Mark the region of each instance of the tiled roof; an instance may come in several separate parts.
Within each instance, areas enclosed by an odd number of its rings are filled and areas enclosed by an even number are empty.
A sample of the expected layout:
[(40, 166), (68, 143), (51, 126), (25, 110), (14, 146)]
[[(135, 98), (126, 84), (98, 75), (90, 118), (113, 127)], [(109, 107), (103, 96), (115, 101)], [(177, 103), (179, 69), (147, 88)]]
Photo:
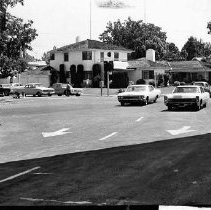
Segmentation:
[(88, 40), (86, 40), (72, 44), (61, 47), (51, 51), (49, 52), (61, 51), (70, 50), (74, 51), (75, 50), (97, 49), (108, 50), (114, 50), (127, 51), (132, 52), (132, 50), (124, 48), (124, 47), (108, 44), (99, 41), (87, 39)]
[(182, 69), (180, 70), (185, 69), (191, 69), (198, 68), (196, 69), (203, 68), (202, 64), (198, 61), (176, 61), (174, 62), (169, 62), (171, 68), (174, 69)]
[(166, 69), (164, 68), (169, 68), (168, 64), (165, 62), (154, 62), (146, 59), (146, 58), (142, 58), (140, 59), (128, 61), (130, 69), (131, 68), (147, 68), (145, 69), (150, 68), (148, 69), (153, 68), (161, 68)]

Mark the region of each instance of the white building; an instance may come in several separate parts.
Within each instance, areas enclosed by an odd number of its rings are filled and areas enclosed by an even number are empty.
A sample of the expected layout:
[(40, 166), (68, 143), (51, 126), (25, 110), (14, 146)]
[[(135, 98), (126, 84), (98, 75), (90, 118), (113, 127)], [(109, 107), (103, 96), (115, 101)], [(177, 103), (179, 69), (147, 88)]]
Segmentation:
[(50, 56), (50, 66), (56, 70), (55, 72), (52, 72), (52, 78), (53, 82), (61, 82), (63, 83), (70, 82), (76, 86), (80, 86), (87, 81), (90, 85), (97, 79), (97, 83), (101, 79), (105, 80), (105, 72), (109, 69), (106, 69), (105, 63), (107, 63), (117, 61), (128, 61), (128, 57), (132, 50), (127, 49), (123, 47), (107, 44), (99, 41), (87, 39), (87, 40), (68, 45), (60, 48), (58, 48), (48, 52)]

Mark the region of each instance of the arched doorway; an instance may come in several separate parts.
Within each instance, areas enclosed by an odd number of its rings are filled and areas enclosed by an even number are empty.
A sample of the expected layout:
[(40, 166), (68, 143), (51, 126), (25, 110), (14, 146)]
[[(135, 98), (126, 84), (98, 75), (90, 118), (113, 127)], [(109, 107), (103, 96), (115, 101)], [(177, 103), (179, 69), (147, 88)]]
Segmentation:
[(66, 77), (65, 68), (64, 64), (61, 64), (59, 68), (60, 70), (60, 83), (66, 83)]
[(77, 87), (81, 87), (82, 83), (83, 85), (84, 73), (84, 69), (83, 65), (78, 65), (77, 68), (77, 85), (76, 83)]
[(75, 86), (77, 82), (76, 71), (76, 66), (75, 65), (71, 65), (70, 70), (71, 82), (72, 86)]
[(93, 71), (93, 76), (92, 83), (93, 87), (94, 87), (98, 88), (99, 86), (99, 85), (101, 78), (101, 68), (100, 64), (94, 64), (92, 69)]

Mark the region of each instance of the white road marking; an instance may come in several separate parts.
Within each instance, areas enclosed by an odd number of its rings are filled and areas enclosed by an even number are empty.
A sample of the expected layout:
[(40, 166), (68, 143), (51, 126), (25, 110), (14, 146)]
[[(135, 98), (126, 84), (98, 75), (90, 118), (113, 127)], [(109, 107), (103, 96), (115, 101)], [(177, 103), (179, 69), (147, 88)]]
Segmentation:
[(17, 174), (9, 177), (5, 179), (1, 180), (0, 179), (0, 183), (7, 182), (5, 181), (11, 180), (18, 177), (26, 174), (31, 172), (40, 168), (41, 167), (36, 167), (31, 169)]
[(76, 204), (83, 205), (84, 203), (84, 205), (88, 204), (92, 204), (92, 202), (86, 201), (80, 201), (76, 202), (72, 201), (66, 201), (62, 202), (64, 201), (52, 200), (39, 199), (33, 198), (26, 198), (22, 197), (19, 199), (23, 200), (32, 201), (33, 202), (37, 201), (40, 202), (38, 201), (49, 202), (54, 202), (66, 204)]
[(179, 135), (185, 133), (193, 132), (197, 130), (188, 130), (192, 127), (190, 126), (185, 126), (177, 130), (167, 130), (167, 132), (168, 132), (172, 135)]
[(63, 135), (70, 133), (73, 133), (71, 132), (65, 132), (71, 128), (64, 128), (57, 131), (53, 132), (42, 132), (42, 134), (44, 138), (49, 137), (51, 137)]
[(111, 134), (100, 139), (98, 140), (102, 141), (107, 139), (117, 134), (119, 132), (115, 132), (111, 133)]
[(140, 117), (140, 118), (136, 120), (136, 122), (140, 122), (144, 117)]
[(159, 210), (210, 210), (210, 208), (205, 208), (207, 207), (203, 208), (194, 207), (182, 206), (159, 206)]
[(53, 173), (32, 173), (35, 175), (48, 175)]

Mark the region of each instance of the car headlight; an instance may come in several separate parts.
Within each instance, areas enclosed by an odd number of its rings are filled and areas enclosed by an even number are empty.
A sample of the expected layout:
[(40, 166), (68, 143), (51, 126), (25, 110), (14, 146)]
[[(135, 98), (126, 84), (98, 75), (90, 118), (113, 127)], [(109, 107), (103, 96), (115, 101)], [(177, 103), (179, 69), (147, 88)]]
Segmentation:
[(164, 96), (164, 102), (167, 102), (168, 101), (168, 97), (166, 96)]
[(140, 95), (139, 98), (140, 99), (144, 99), (146, 97), (144, 95)]

